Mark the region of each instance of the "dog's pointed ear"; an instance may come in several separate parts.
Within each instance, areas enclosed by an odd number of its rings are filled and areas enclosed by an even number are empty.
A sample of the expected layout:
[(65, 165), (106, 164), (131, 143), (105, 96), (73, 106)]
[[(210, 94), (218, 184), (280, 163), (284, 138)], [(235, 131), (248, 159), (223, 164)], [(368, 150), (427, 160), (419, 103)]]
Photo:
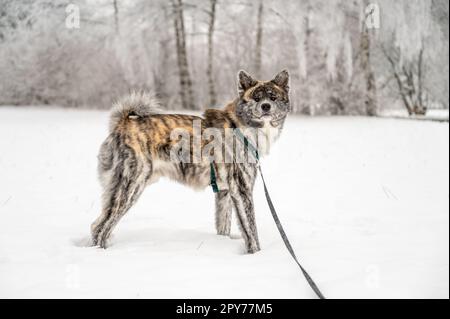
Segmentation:
[(242, 70), (241, 69), (238, 73), (238, 92), (240, 96), (241, 96), (251, 87), (255, 86), (257, 83), (257, 81), (252, 78), (246, 71)]
[(273, 80), (270, 81), (272, 82), (287, 92), (289, 92), (289, 74), (287, 70), (283, 70), (275, 76)]

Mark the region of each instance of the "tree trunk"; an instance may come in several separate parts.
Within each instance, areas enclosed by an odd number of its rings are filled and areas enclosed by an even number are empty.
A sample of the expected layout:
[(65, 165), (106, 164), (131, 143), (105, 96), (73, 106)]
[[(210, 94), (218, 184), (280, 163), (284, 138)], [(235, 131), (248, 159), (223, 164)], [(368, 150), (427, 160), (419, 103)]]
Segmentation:
[(263, 0), (259, 0), (259, 3), (257, 17), (257, 22), (256, 43), (255, 52), (254, 69), (254, 73), (257, 78), (261, 78), (262, 57), (262, 53), (263, 23), (263, 10), (264, 12), (263, 4)]
[[(170, 51), (169, 44), (171, 41), (170, 35), (168, 35), (169, 25), (169, 21), (170, 15), (167, 9), (166, 5), (161, 5), (161, 9), (164, 18), (163, 22), (155, 27), (157, 34), (159, 34), (158, 45), (158, 50), (157, 61), (160, 61), (154, 65), (153, 72), (153, 78), (154, 88), (156, 93), (163, 103), (167, 106), (169, 102), (169, 94), (167, 90), (167, 86), (169, 63)], [(154, 48), (154, 44), (149, 41), (149, 37), (147, 37), (144, 45), (147, 53), (150, 56), (152, 56)]]
[(422, 40), (422, 45), (419, 53), (418, 62), (418, 102), (419, 108), (420, 109), (416, 110), (416, 114), (425, 115), (427, 110), (427, 106), (426, 103), (423, 98), (424, 93), (423, 90), (423, 59), (424, 47), (423, 42)]
[[(364, 101), (365, 105), (366, 113), (369, 116), (377, 116), (377, 93), (374, 73), (372, 69), (371, 62), (371, 41), (370, 34), (369, 30), (366, 25), (366, 19), (363, 19), (362, 24), (361, 40), (360, 44), (361, 64), (365, 80), (366, 88)], [(368, 3), (363, 0), (363, 4), (364, 6)]]
[(209, 92), (209, 104), (212, 108), (217, 102), (217, 98), (215, 88), (213, 67), (214, 47), (214, 31), (216, 12), (216, 8), (217, 0), (210, 0), (210, 17), (208, 29), (208, 56), (207, 73)]
[(180, 94), (181, 98), (182, 108), (187, 109), (195, 109), (194, 97), (193, 96), (192, 83), (189, 71), (186, 44), (186, 37), (184, 24), (183, 5), (182, 0), (172, 0), (172, 4), (174, 9), (174, 24), (176, 43), (177, 59), (179, 71), (180, 87)]
[(115, 31), (115, 32), (117, 36), (120, 32), (119, 23), (119, 19), (118, 15), (119, 13), (118, 11), (118, 7), (117, 0), (113, 0), (114, 11), (114, 15)]
[(300, 113), (307, 115), (312, 115), (313, 112), (311, 104), (312, 103), (311, 99), (311, 95), (310, 88), (308, 81), (309, 70), (308, 69), (309, 65), (313, 60), (311, 56), (311, 48), (310, 50), (312, 30), (310, 18), (312, 13), (312, 5), (308, 2), (306, 14), (304, 20), (304, 38), (303, 45), (304, 57), (303, 57), (306, 61), (304, 64), (305, 71), (302, 71), (306, 77), (301, 80), (306, 82), (304, 88), (303, 94), (305, 99), (302, 101)]
[(400, 52), (390, 54), (386, 48), (382, 47), (383, 52), (388, 61), (391, 66), (392, 72), (398, 86), (398, 91), (404, 105), (409, 115), (425, 115), (427, 110), (427, 103), (423, 98), (424, 93), (423, 90), (423, 46), (421, 49), (417, 61), (417, 71), (416, 68), (415, 62), (410, 62), (406, 64), (400, 65)]

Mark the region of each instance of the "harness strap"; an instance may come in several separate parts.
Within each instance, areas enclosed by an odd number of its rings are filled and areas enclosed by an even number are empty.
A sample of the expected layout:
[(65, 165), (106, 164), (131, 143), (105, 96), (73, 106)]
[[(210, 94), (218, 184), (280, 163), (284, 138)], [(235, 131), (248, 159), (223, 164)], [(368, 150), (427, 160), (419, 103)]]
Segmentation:
[(215, 171), (215, 167), (212, 161), (210, 164), (210, 184), (212, 188), (214, 193), (218, 193), (219, 191), (219, 189), (217, 183), (216, 175)]
[(245, 136), (239, 128), (235, 128), (234, 131), (235, 135), (240, 139), (246, 149), (250, 150), (256, 160), (259, 161), (259, 154), (257, 149), (253, 144), (249, 142), (248, 138)]
[[(259, 154), (257, 148), (251, 143), (249, 141), (238, 127), (234, 129), (235, 136), (237, 136), (244, 145), (245, 149), (251, 150), (250, 151), (256, 160), (259, 161)], [(210, 184), (212, 188), (214, 193), (218, 193), (219, 189), (217, 184), (216, 171), (216, 170), (214, 165), (212, 161), (210, 164)]]

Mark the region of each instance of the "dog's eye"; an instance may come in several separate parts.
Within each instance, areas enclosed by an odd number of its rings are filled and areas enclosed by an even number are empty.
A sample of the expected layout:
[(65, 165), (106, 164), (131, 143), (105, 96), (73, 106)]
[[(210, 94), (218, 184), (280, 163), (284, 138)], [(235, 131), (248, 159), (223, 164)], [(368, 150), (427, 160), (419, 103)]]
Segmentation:
[(255, 102), (259, 102), (261, 100), (260, 97), (256, 96), (255, 95), (254, 100)]
[(270, 100), (272, 101), (276, 101), (277, 99), (276, 95), (272, 94), (271, 96), (270, 94)]

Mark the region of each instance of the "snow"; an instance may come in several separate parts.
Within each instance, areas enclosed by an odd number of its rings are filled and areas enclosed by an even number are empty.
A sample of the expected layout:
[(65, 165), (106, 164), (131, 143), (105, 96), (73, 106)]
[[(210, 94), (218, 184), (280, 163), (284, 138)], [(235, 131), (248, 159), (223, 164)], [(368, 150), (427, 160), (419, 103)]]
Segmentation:
[[(100, 190), (96, 172), (96, 157), (99, 146), (107, 132), (108, 112), (2, 107), (0, 111), (0, 298), (93, 298), (98, 297), (113, 298), (315, 298), (313, 293), (283, 245), (266, 204), (259, 179), (255, 191), (256, 212), (262, 251), (253, 255), (245, 254), (242, 240), (215, 236), (213, 195), (211, 190), (196, 192), (166, 180), (151, 186), (116, 228), (110, 247), (106, 250), (86, 246), (90, 224), (100, 212)], [(292, 116), (288, 121), (280, 139), (262, 165), (271, 195), (287, 233), (301, 261), (328, 298), (449, 298), (449, 123), (356, 117), (305, 118)], [(234, 227), (234, 238), (239, 234)]]

